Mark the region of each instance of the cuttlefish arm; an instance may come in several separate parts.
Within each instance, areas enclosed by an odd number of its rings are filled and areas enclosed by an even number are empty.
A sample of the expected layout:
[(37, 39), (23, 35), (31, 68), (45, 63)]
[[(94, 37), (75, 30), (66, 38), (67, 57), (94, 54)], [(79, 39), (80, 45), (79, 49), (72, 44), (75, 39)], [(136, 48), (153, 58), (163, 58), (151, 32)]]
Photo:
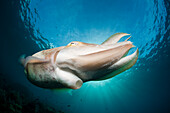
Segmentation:
[(105, 76), (98, 79), (96, 80), (103, 80), (111, 78), (130, 68), (135, 64), (138, 58), (139, 52), (138, 48), (134, 53), (125, 57), (124, 57), (114, 64), (109, 67), (108, 69), (113, 71), (109, 74)]
[[(131, 34), (123, 33), (115, 33), (114, 35), (110, 36), (107, 40), (102, 43), (102, 45), (108, 45), (117, 43), (122, 37), (130, 35)], [(130, 37), (126, 40), (127, 41)]]
[(58, 66), (63, 68), (66, 67), (70, 67), (81, 70), (85, 71), (90, 70), (95, 70), (109, 66), (114, 63), (118, 61), (121, 57), (123, 57), (128, 50), (133, 46), (131, 42), (129, 41), (125, 42), (118, 43), (114, 45), (106, 45), (108, 46), (100, 45), (92, 45), (88, 46), (87, 44), (85, 45), (78, 46), (74, 47), (66, 48), (60, 51), (60, 53), (58, 54), (56, 62), (57, 62)]
[[(123, 42), (121, 42), (117, 43), (118, 39), (115, 43), (111, 40), (109, 41), (108, 39), (107, 44), (109, 45), (104, 45), (90, 44), (79, 42), (82, 44), (75, 44), (78, 46), (69, 47), (62, 50), (60, 52), (57, 57), (57, 59), (56, 61), (58, 65), (61, 69), (66, 69), (71, 70), (84, 81), (95, 80), (101, 80), (105, 79), (110, 78), (128, 69), (134, 65), (138, 57), (138, 48), (137, 51), (132, 55), (126, 56), (128, 52), (133, 46), (132, 42), (128, 41), (127, 41), (130, 37)], [(104, 72), (112, 72), (112, 74), (111, 75), (107, 73)], [(98, 76), (99, 77), (96, 77), (95, 72), (97, 72)], [(102, 73), (103, 73), (103, 75), (99, 75)]]
[(124, 42), (117, 43), (113, 45), (90, 45), (84, 44), (77, 46), (66, 48), (61, 50), (58, 55), (56, 61), (59, 68), (63, 70), (72, 70), (72, 73), (79, 77), (84, 82), (92, 80), (97, 80), (105, 76), (107, 76), (108, 72), (111, 72), (115, 69), (110, 69), (108, 68), (117, 62), (122, 59), (129, 49), (133, 47), (132, 43), (130, 41), (126, 41)]

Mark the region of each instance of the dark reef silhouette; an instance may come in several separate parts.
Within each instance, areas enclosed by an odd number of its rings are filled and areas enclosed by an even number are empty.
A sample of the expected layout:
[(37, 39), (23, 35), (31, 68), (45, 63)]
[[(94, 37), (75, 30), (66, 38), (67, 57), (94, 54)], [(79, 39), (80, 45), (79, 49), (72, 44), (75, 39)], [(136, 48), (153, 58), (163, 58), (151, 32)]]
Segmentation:
[(30, 95), (27, 90), (25, 92), (18, 90), (15, 88), (14, 88), (6, 82), (6, 79), (2, 78), (4, 75), (0, 73), (0, 113), (65, 113), (61, 110), (57, 111), (49, 105), (46, 104), (42, 102), (38, 99), (34, 99), (28, 96)]

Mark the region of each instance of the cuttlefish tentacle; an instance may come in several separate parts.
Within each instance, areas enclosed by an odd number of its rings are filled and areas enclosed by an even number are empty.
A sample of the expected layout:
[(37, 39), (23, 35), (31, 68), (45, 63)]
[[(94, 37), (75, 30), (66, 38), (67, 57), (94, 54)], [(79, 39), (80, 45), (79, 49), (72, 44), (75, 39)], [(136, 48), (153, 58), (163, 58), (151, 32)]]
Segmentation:
[(123, 33), (117, 33), (111, 36), (105, 41), (101, 44), (104, 45), (114, 44), (117, 43), (121, 38), (125, 36), (129, 35), (131, 34)]

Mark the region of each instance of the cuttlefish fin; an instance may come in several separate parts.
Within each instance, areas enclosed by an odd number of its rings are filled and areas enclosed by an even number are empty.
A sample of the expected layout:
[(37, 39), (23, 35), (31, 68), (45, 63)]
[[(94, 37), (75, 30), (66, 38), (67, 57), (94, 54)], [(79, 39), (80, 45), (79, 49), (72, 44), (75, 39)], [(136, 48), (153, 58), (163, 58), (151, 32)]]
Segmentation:
[(109, 67), (110, 70), (115, 70), (109, 74), (108, 75), (103, 77), (97, 80), (103, 80), (111, 78), (124, 71), (132, 67), (136, 62), (138, 58), (139, 52), (138, 48), (134, 53), (128, 56), (124, 57), (120, 60), (114, 64)]
[(107, 45), (117, 43), (121, 38), (125, 36), (129, 35), (131, 34), (123, 33), (117, 33), (111, 36), (105, 41), (100, 45)]
[(93, 53), (85, 55), (80, 55), (73, 59), (71, 60), (73, 61), (75, 66), (80, 69), (83, 70), (95, 70), (109, 66), (114, 63), (118, 61), (132, 46), (132, 44), (130, 41), (129, 43), (113, 48), (106, 50)]

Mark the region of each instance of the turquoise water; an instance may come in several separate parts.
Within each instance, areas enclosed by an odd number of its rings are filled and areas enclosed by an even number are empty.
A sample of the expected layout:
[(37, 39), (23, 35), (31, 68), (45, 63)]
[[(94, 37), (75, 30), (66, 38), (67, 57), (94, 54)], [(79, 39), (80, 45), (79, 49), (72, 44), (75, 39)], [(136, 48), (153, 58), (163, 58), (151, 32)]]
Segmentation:
[[(34, 0), (23, 0), (17, 1), (13, 0), (3, 1), (1, 8), (1, 29), (0, 33), (1, 51), (1, 63), (0, 67), (2, 76), (6, 80), (5, 84), (11, 84), (16, 89), (29, 92), (31, 96), (30, 98), (36, 98), (45, 103), (50, 105), (56, 109), (56, 111), (70, 113), (92, 113), (96, 112), (101, 113), (162, 113), (166, 113), (170, 112), (170, 77), (169, 68), (170, 62), (169, 58), (170, 52), (170, 2), (167, 0)], [(139, 47), (139, 58), (136, 64), (130, 69), (110, 79), (103, 81), (86, 83), (78, 90), (55, 91), (51, 90), (43, 89), (33, 85), (27, 80), (22, 67), (18, 62), (18, 58), (23, 54), (30, 55), (41, 50), (67, 45), (70, 41), (79, 41), (89, 43), (95, 43), (99, 44), (106, 40), (108, 37), (117, 32), (123, 32), (131, 34), (132, 36), (131, 40), (136, 47), (129, 52), (133, 53), (136, 48)]]

